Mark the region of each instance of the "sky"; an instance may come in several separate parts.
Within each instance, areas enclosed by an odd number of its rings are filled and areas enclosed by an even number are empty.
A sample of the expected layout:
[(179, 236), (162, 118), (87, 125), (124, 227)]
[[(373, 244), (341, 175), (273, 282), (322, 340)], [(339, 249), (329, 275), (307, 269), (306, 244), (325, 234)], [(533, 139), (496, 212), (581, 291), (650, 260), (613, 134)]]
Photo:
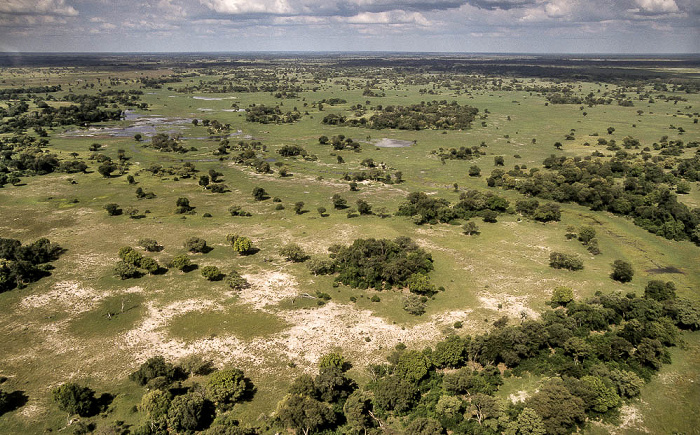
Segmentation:
[(0, 0), (0, 52), (155, 52), (366, 51), (502, 53), (613, 53), (617, 54), (666, 53), (700, 53), (700, 0)]

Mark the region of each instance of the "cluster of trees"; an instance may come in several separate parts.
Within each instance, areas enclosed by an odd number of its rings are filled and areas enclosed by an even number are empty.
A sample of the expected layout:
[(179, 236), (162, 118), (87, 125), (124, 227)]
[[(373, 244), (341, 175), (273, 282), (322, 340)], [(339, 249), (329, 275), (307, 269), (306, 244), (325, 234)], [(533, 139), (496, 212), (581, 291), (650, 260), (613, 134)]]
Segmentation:
[(431, 153), (436, 155), (442, 160), (471, 160), (487, 153), (481, 151), (479, 147), (475, 146), (471, 147), (450, 148), (448, 149), (440, 148), (436, 150), (431, 151)]
[(470, 128), (471, 124), (478, 114), (478, 109), (467, 105), (461, 105), (454, 101), (450, 103), (444, 100), (438, 101), (425, 102), (408, 106), (377, 106), (375, 114), (368, 118), (351, 119), (337, 123), (350, 126), (360, 126), (375, 129), (384, 129), (388, 128), (406, 130), (441, 129), (449, 130)]
[(489, 192), (483, 193), (474, 189), (461, 193), (459, 202), (452, 206), (447, 199), (431, 197), (422, 192), (414, 192), (408, 195), (407, 200), (399, 206), (396, 216), (411, 216), (416, 224), (430, 223), (435, 224), (439, 222), (444, 223), (450, 222), (456, 219), (469, 219), (476, 216), (480, 216), (487, 222), (495, 222), (498, 214), (506, 212), (509, 207), (509, 202), (504, 198)]
[(56, 260), (63, 251), (63, 248), (46, 238), (41, 238), (30, 244), (23, 246), (20, 240), (8, 238), (0, 238), (0, 293), (11, 290), (17, 287), (24, 287), (29, 283), (37, 281), (43, 277), (49, 275), (52, 267), (49, 263)]
[(180, 141), (179, 135), (170, 135), (163, 133), (158, 133), (151, 138), (150, 146), (155, 149), (160, 151), (169, 152), (187, 153), (189, 149), (183, 146)]
[(330, 257), (333, 261), (333, 266), (327, 268), (329, 272), (337, 272), (336, 282), (353, 287), (363, 288), (388, 289), (395, 287), (408, 287), (411, 292), (426, 295), (431, 295), (435, 293), (435, 289), (428, 279), (428, 274), (433, 268), (432, 256), (421, 248), (408, 237), (400, 237), (393, 240), (385, 239), (356, 239), (350, 246), (335, 245), (329, 246)]
[(348, 173), (344, 173), (341, 178), (346, 181), (359, 182), (367, 180), (376, 181), (388, 184), (400, 183), (403, 182), (403, 174), (401, 171), (397, 171), (392, 174), (390, 170), (382, 169), (377, 167), (373, 167), (367, 170), (359, 171)]
[[(672, 181), (673, 175), (666, 172), (661, 165), (651, 162), (640, 163), (617, 157), (605, 162), (600, 159), (575, 159), (551, 156), (544, 161), (544, 166), (550, 171), (532, 170), (527, 175), (521, 171), (515, 176), (506, 173), (502, 170), (495, 169), (487, 180), (488, 186), (501, 186), (507, 189), (514, 189), (526, 195), (563, 202), (573, 202), (588, 206), (593, 210), (604, 210), (633, 217), (635, 223), (653, 233), (669, 239), (680, 240), (689, 239), (700, 244), (700, 209), (691, 210), (684, 204), (678, 201), (676, 195), (663, 184)], [(622, 183), (618, 182), (615, 178), (622, 178)]]
[(326, 136), (320, 136), (318, 140), (321, 145), (325, 145), (329, 144), (337, 151), (349, 149), (351, 150), (358, 151), (361, 149), (361, 144), (349, 137), (345, 137), (345, 136), (341, 134), (336, 136), (332, 136), (330, 139)]
[(547, 203), (541, 204), (535, 199), (530, 198), (528, 199), (520, 200), (516, 201), (516, 212), (533, 219), (542, 222), (559, 221), (561, 217), (560, 205), (553, 203)]
[(264, 124), (275, 123), (273, 124), (293, 123), (301, 119), (302, 114), (297, 110), (283, 112), (280, 106), (271, 107), (263, 105), (254, 105), (246, 109), (246, 121), (251, 122), (256, 122)]
[(143, 275), (142, 269), (143, 270), (150, 274), (155, 274), (164, 273), (167, 269), (163, 268), (156, 260), (150, 257), (145, 257), (133, 248), (128, 246), (124, 246), (117, 252), (120, 259), (115, 266), (115, 272), (122, 280), (132, 278), (136, 278)]

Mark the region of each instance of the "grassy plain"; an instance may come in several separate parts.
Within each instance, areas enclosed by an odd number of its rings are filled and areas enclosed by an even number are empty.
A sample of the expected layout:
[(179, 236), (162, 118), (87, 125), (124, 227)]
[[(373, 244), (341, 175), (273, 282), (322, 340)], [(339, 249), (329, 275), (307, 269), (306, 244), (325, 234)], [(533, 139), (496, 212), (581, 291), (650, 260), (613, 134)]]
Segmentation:
[[(144, 89), (135, 80), (145, 75), (136, 68), (124, 70), (65, 68), (0, 70), (0, 86), (63, 84), (63, 92), (95, 94), (99, 89), (144, 90), (141, 100), (150, 107), (140, 115), (185, 118), (187, 122), (163, 131), (176, 130), (195, 151), (184, 154), (160, 153), (129, 137), (111, 137), (94, 130), (75, 134), (76, 126), (52, 128), (48, 150), (64, 158), (74, 151), (91, 165), (86, 174), (54, 174), (23, 178), (23, 185), (0, 188), (0, 235), (28, 242), (44, 236), (66, 248), (50, 276), (25, 288), (0, 294), (0, 332), (3, 336), (0, 375), (8, 377), (2, 388), (26, 392), (28, 404), (0, 418), (0, 433), (37, 433), (64, 428), (67, 418), (51, 403), (49, 390), (70, 379), (116, 396), (107, 413), (94, 418), (99, 424), (120, 420), (138, 426), (143, 416), (131, 410), (143, 392), (126, 378), (148, 357), (161, 354), (174, 361), (195, 353), (214, 360), (218, 367), (235, 366), (244, 370), (258, 388), (254, 399), (233, 409), (242, 419), (253, 422), (271, 412), (293, 377), (313, 370), (320, 355), (338, 348), (355, 364), (350, 374), (364, 380), (364, 366), (381, 361), (398, 342), (420, 349), (451, 333), (473, 333), (486, 330), (498, 317), (538, 316), (555, 286), (572, 286), (578, 299), (599, 291), (641, 294), (648, 279), (674, 280), (679, 296), (700, 301), (700, 248), (690, 243), (665, 240), (635, 226), (631, 220), (572, 204), (562, 204), (562, 221), (544, 224), (505, 214), (494, 224), (479, 222), (480, 236), (465, 236), (458, 224), (414, 225), (408, 217), (348, 216), (346, 211), (334, 210), (329, 197), (338, 192), (353, 206), (360, 198), (393, 214), (409, 192), (422, 191), (455, 202), (464, 190), (495, 191), (514, 203), (522, 195), (486, 186), (485, 178), (494, 168), (494, 156), (505, 156), (505, 169), (518, 165), (537, 168), (551, 154), (583, 158), (595, 150), (610, 154), (596, 139), (632, 136), (648, 147), (666, 134), (671, 139), (700, 140), (698, 127), (688, 115), (700, 106), (699, 94), (663, 92), (688, 98), (686, 103), (635, 101), (635, 107), (601, 105), (582, 109), (577, 105), (547, 105), (543, 96), (534, 92), (481, 89), (458, 93), (440, 86), (434, 95), (422, 95), (419, 85), (377, 79), (385, 97), (363, 97), (362, 86), (347, 86), (345, 82), (361, 82), (355, 77), (335, 77), (322, 82), (317, 91), (305, 90), (296, 98), (280, 100), (267, 92), (218, 94), (169, 91), (221, 77), (202, 75), (156, 89)], [(413, 317), (401, 309), (401, 293), (333, 287), (332, 277), (311, 275), (303, 265), (285, 262), (277, 252), (285, 243), (296, 242), (312, 255), (325, 255), (331, 243), (350, 243), (357, 238), (392, 238), (406, 235), (417, 241), (435, 259), (434, 283), (446, 289), (429, 301), (425, 315)], [(687, 334), (687, 349), (673, 350), (674, 362), (646, 387), (640, 401), (630, 405), (636, 417), (617, 433), (691, 433), (697, 425), (698, 369), (698, 334)], [(460, 131), (374, 130), (323, 125), (320, 120), (329, 113), (350, 113), (352, 105), (406, 105), (434, 99), (455, 100), (490, 112), (484, 128), (477, 120), (471, 129)], [(148, 254), (163, 264), (184, 251), (183, 243), (190, 235), (204, 238), (214, 250), (190, 256), (198, 266), (216, 265), (226, 273), (235, 268), (250, 281), (251, 287), (235, 293), (222, 282), (207, 282), (197, 269), (120, 281), (113, 272), (120, 246), (137, 246), (140, 238), (155, 238), (165, 249)], [(212, 154), (219, 142), (207, 139), (206, 127), (191, 125), (189, 119), (216, 119), (268, 146), (267, 159), (283, 162), (293, 175), (262, 174)], [(154, 176), (144, 170), (153, 164), (181, 166), (192, 161), (201, 175), (212, 169), (221, 172), (229, 191), (220, 195), (203, 190), (196, 180)], [(404, 174), (403, 184), (361, 183), (358, 192), (350, 191), (341, 174), (361, 169), (360, 162), (368, 157)], [(243, 113), (230, 111), (234, 103), (243, 109), (253, 104), (277, 105), (309, 112), (299, 122), (281, 125), (248, 123)], [(87, 147), (96, 142), (104, 145), (100, 152), (116, 159), (119, 148), (125, 150), (131, 165), (127, 174), (104, 178), (97, 172)], [(602, 254), (592, 257), (579, 242), (565, 239), (566, 227), (595, 226)], [(479, 146), (484, 141), (486, 154), (472, 161), (442, 161), (431, 152), (441, 147)], [(558, 271), (547, 266), (551, 251), (574, 253), (584, 257), (585, 269), (579, 272)], [(363, 142), (361, 152), (333, 152), (317, 138), (342, 134)], [(633, 282), (623, 285), (608, 278), (611, 263), (618, 258), (631, 262), (636, 272)], [(229, 232), (249, 236), (259, 251), (251, 256), (238, 256), (225, 242)], [(102, 206), (110, 202), (145, 213), (145, 218), (108, 217)], [(514, 379), (503, 388), (503, 395), (533, 392), (537, 379)], [(300, 145), (319, 159), (283, 158), (274, 151), (285, 145)], [(383, 137), (416, 142), (407, 148), (377, 148), (370, 143)], [(176, 198), (188, 197), (197, 214), (182, 216), (174, 213)], [(255, 201), (250, 193), (259, 185), (286, 207), (276, 211), (273, 200)], [(616, 89), (615, 83), (571, 82), (593, 92)], [(311, 103), (340, 96), (348, 102), (319, 111)], [(698, 207), (700, 186), (695, 182), (689, 195), (679, 197), (691, 207)], [(235, 204), (252, 213), (251, 217), (231, 217), (227, 210)], [(321, 307), (311, 297), (318, 291), (330, 293), (332, 299)], [(136, 199), (137, 186), (157, 195), (152, 199)], [(168, 68), (145, 71), (152, 77), (173, 73)], [(470, 165), (480, 166), (482, 177), (467, 176)], [(306, 213), (294, 214), (293, 203), (303, 200)], [(128, 185), (125, 175), (135, 175), (137, 185)], [(676, 268), (679, 273), (657, 273), (662, 268)], [(328, 210), (324, 218), (315, 211), (321, 205)], [(591, 434), (610, 429), (592, 425)], [(110, 76), (125, 80), (108, 86)], [(457, 331), (452, 325), (459, 320), (465, 326)], [(575, 128), (575, 140), (563, 140)], [(563, 150), (555, 150), (553, 142), (563, 142)], [(335, 154), (341, 154), (346, 163), (338, 164)], [(130, 120), (109, 125), (128, 126)], [(369, 301), (377, 293), (381, 302)]]

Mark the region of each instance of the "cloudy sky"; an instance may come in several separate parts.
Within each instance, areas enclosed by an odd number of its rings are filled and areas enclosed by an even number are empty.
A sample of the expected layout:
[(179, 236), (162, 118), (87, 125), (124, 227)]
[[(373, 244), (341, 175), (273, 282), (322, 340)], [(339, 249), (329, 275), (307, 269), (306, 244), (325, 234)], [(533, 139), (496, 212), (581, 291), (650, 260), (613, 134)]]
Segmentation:
[(0, 51), (81, 52), (108, 51), (122, 52), (283, 51), (406, 51), (451, 52), (592, 53), (700, 53), (700, 0), (0, 0)]

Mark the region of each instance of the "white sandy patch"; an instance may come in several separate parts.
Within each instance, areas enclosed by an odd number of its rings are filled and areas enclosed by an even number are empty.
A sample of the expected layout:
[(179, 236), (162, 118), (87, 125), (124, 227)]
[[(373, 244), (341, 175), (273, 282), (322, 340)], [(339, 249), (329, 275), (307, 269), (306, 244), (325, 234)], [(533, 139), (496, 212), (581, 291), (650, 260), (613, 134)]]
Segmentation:
[(293, 276), (283, 272), (277, 271), (275, 272), (266, 272), (255, 274), (243, 275), (250, 285), (248, 288), (243, 289), (238, 293), (241, 302), (252, 305), (257, 309), (262, 309), (267, 306), (276, 304), (285, 299), (298, 295), (297, 282)]
[(509, 400), (513, 403), (515, 404), (519, 402), (525, 402), (525, 400), (530, 396), (525, 390), (521, 390), (516, 393), (510, 394), (509, 396)]
[(527, 301), (530, 296), (517, 296), (505, 294), (500, 294), (484, 293), (479, 298), (483, 307), (492, 310), (497, 311), (513, 318), (520, 318), (522, 313), (526, 314), (528, 319), (535, 319), (539, 317), (539, 313), (538, 313), (527, 306)]
[(81, 283), (74, 281), (62, 281), (55, 284), (49, 292), (43, 294), (26, 296), (20, 303), (23, 307), (30, 308), (43, 308), (52, 305), (57, 305), (68, 310), (73, 314), (78, 314), (90, 310), (102, 299), (106, 296), (106, 293), (97, 291), (88, 287), (83, 287)]

